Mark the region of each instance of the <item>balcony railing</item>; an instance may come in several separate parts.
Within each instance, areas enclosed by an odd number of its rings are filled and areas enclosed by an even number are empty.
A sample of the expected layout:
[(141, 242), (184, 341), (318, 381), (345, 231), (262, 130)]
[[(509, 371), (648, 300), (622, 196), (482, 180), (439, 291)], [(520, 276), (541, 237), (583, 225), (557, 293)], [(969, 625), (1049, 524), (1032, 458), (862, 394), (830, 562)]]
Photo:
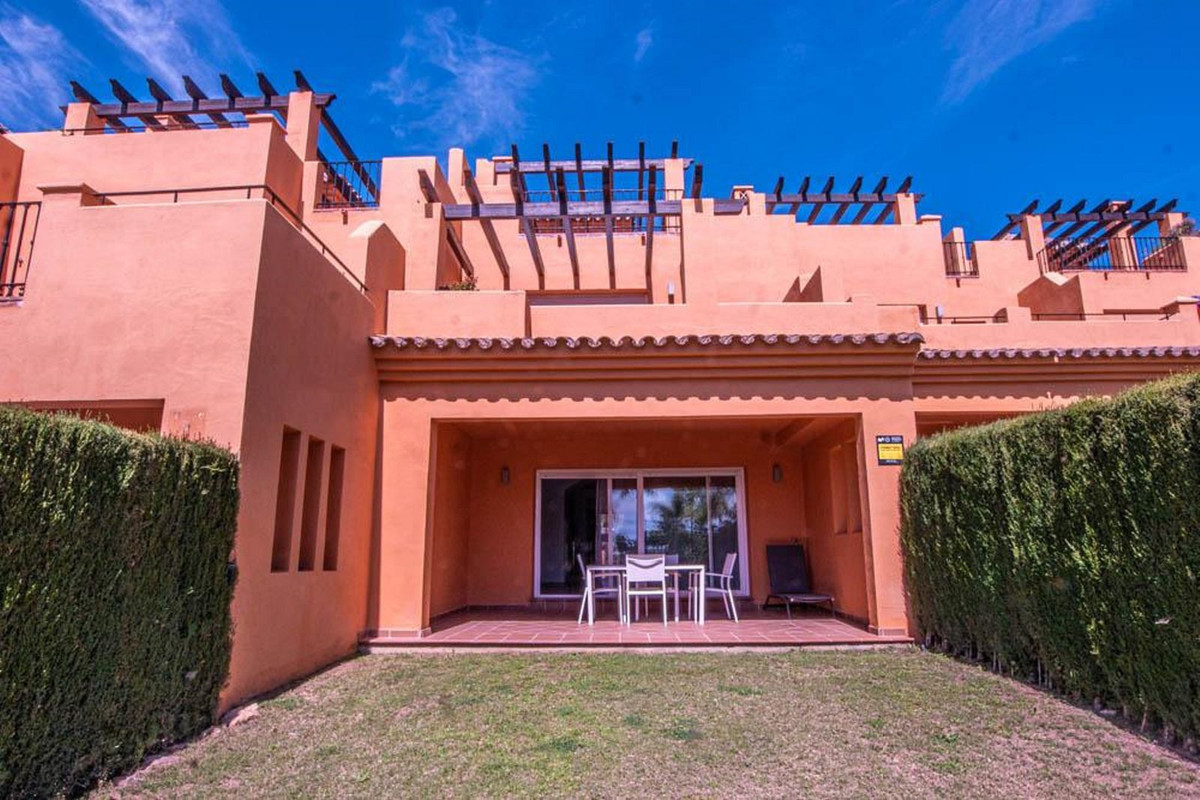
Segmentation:
[(371, 161), (355, 161), (327, 162), (322, 165), (323, 177), (320, 196), (316, 204), (317, 208), (331, 209), (338, 208), (374, 208), (379, 206), (379, 190), (382, 161), (378, 160)]
[(978, 266), (975, 260), (973, 248), (968, 242), (951, 241), (943, 243), (943, 252), (946, 276), (953, 278), (979, 278)]
[(0, 203), (0, 304), (20, 301), (25, 295), (27, 278), (32, 264), (33, 251), (40, 214), (41, 201)]
[[(650, 217), (614, 215), (612, 219), (612, 230), (614, 234), (645, 234), (648, 225), (652, 226), (655, 232), (678, 233), (680, 229), (680, 218), (662, 216)], [(572, 219), (572, 233), (576, 235), (599, 235), (608, 232), (604, 216), (591, 217), (577, 217)], [(604, 199), (603, 188), (584, 188), (580, 189), (568, 189), (563, 193), (569, 202), (598, 202)], [(531, 221), (534, 232), (539, 235), (564, 234), (563, 220), (556, 218), (539, 218)], [(558, 190), (525, 190), (523, 200), (529, 203), (557, 203), (561, 199)], [(649, 189), (612, 189), (613, 201), (649, 199)], [(655, 200), (681, 200), (684, 193), (680, 190), (658, 188), (655, 193)]]
[(1046, 247), (1036, 255), (1041, 273), (1052, 272), (1100, 271), (1105, 272), (1137, 271), (1156, 272), (1180, 272), (1188, 270), (1182, 242), (1178, 237), (1122, 237), (1114, 236), (1099, 240), (1057, 240)]

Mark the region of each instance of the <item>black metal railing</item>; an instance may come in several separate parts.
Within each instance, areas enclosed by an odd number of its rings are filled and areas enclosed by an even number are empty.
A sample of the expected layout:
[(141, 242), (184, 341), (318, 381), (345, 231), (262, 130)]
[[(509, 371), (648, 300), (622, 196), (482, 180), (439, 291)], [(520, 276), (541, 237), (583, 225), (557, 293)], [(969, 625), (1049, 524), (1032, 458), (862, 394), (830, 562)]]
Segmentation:
[(1114, 236), (1096, 240), (1083, 240), (1065, 239), (1052, 242), (1037, 254), (1040, 272), (1111, 271), (1183, 272), (1187, 270), (1183, 244), (1179, 237), (1126, 237)]
[(945, 268), (945, 276), (955, 278), (979, 278), (978, 266), (975, 260), (975, 253), (970, 243), (957, 241), (943, 242), (943, 253)]
[(1104, 319), (1112, 321), (1164, 321), (1169, 320), (1177, 316), (1177, 312), (1169, 312), (1158, 309), (1134, 309), (1130, 310), (1095, 312), (1036, 312), (1031, 314), (1032, 321), (1086, 321), (1092, 319)]
[(33, 253), (41, 207), (41, 201), (0, 203), (0, 303), (18, 302), (25, 297), (26, 284), (32, 263)]
[[(680, 229), (680, 218), (676, 216), (639, 216), (613, 215), (611, 229), (614, 234), (644, 234), (650, 227), (657, 233), (678, 233)], [(604, 235), (608, 230), (604, 216), (571, 217), (572, 233), (576, 235)], [(539, 235), (563, 234), (565, 226), (560, 218), (541, 217), (531, 220), (533, 231)], [(564, 193), (568, 202), (601, 202), (604, 198), (603, 188), (566, 189)], [(523, 201), (529, 203), (560, 203), (560, 193), (556, 190), (526, 190), (523, 194)], [(612, 189), (611, 197), (615, 201), (646, 200), (650, 197), (649, 189)], [(657, 188), (654, 200), (682, 200), (682, 190)]]
[(218, 195), (213, 201), (235, 199), (264, 199), (298, 229), (321, 254), (335, 265), (352, 284), (362, 292), (367, 292), (367, 287), (363, 282), (310, 227), (305, 224), (302, 217), (269, 187), (261, 184), (137, 190), (99, 193), (95, 196), (101, 205), (118, 205), (112, 199), (133, 197), (170, 198), (163, 202), (179, 203), (188, 197), (205, 194)]
[(327, 162), (322, 164), (323, 171), (320, 192), (316, 207), (324, 209), (351, 208), (374, 208), (379, 206), (379, 189), (381, 178), (381, 159), (370, 161), (355, 161)]

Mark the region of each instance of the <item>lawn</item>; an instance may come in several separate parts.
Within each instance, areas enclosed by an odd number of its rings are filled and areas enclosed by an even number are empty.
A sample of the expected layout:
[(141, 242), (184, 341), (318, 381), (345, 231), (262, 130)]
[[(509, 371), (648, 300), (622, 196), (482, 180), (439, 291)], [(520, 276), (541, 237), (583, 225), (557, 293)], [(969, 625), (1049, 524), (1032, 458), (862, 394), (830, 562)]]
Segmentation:
[(120, 785), (100, 787), (98, 796), (526, 796), (920, 796), (1200, 796), (1200, 768), (1090, 712), (966, 664), (911, 649), (771, 653), (577, 654), (506, 654), (370, 656), (343, 663), (261, 704), (259, 719), (208, 735)]

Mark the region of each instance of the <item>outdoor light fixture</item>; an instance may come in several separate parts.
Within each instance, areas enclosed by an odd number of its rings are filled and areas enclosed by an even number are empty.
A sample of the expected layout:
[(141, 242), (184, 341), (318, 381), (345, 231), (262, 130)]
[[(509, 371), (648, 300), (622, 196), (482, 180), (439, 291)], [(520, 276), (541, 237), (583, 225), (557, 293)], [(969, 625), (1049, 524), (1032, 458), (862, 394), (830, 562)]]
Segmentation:
[(667, 285), (667, 295), (669, 303), (674, 303), (675, 299), (676, 290), (675, 285), (673, 281), (669, 281)]
[(500, 481), (502, 485), (509, 485), (511, 477), (510, 470), (508, 466), (502, 466), (500, 473)]
[(775, 463), (772, 468), (772, 479), (774, 483), (780, 483), (783, 478), (783, 471), (782, 467), (779, 463)]

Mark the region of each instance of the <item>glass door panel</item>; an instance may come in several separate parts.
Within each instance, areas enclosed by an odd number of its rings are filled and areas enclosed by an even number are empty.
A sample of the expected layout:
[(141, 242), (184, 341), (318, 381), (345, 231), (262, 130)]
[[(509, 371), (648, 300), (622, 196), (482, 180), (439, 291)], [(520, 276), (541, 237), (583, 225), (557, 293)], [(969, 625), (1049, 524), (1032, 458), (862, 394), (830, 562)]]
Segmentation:
[[(718, 573), (723, 567), (727, 553), (739, 553), (738, 498), (735, 476), (714, 476), (709, 478), (708, 506), (711, 535), (709, 550), (710, 558), (707, 569)], [(733, 586), (736, 591), (741, 589), (740, 576), (743, 564), (735, 562)], [(744, 554), (738, 554), (738, 559), (746, 558)]]
[(646, 476), (643, 481), (644, 547), (645, 553), (678, 555), (680, 564), (708, 564), (709, 548), (706, 478), (702, 476)]
[(639, 535), (638, 489), (636, 478), (613, 478), (611, 482), (612, 488), (611, 511), (610, 522), (611, 534), (607, 552), (609, 563), (623, 564), (625, 555), (639, 553)]
[(582, 593), (583, 576), (578, 564), (577, 556), (581, 556), (585, 564), (593, 563), (602, 509), (606, 504), (606, 479), (546, 478), (541, 481), (541, 521), (539, 562), (540, 580), (539, 595), (565, 595)]

